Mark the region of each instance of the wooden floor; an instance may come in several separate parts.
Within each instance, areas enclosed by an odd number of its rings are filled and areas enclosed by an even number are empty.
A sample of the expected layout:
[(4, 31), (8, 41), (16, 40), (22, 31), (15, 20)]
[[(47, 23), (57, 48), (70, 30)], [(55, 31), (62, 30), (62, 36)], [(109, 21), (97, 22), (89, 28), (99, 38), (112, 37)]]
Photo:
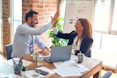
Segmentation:
[[(3, 62), (7, 61), (6, 58), (7, 57), (4, 57), (1, 53), (0, 55), (0, 63)], [(117, 76), (114, 72), (110, 78), (117, 78)], [(101, 75), (105, 74), (107, 71), (106, 70), (102, 70), (102, 71)]]

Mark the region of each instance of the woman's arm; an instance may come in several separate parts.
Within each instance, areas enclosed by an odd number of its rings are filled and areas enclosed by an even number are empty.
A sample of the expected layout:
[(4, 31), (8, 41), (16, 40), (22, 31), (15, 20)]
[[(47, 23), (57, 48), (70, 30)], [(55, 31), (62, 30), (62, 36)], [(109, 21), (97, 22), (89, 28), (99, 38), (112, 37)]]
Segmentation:
[(71, 35), (74, 31), (73, 31), (70, 33), (63, 33), (59, 31), (58, 30), (56, 27), (53, 27), (53, 29), (54, 35), (60, 38), (66, 39), (70, 39)]

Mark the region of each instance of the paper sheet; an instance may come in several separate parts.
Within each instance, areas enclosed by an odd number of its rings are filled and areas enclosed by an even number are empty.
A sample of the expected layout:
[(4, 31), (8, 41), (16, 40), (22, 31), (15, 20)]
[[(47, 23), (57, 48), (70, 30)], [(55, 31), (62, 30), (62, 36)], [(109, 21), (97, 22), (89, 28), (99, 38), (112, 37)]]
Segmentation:
[[(89, 69), (84, 66), (80, 64), (78, 64), (73, 60), (69, 60), (71, 61), (67, 61), (63, 63), (59, 62), (53, 64), (58, 68), (54, 69), (54, 70), (56, 73), (63, 77), (72, 76), (78, 76), (82, 75), (82, 73), (89, 70)], [(66, 70), (67, 70), (67, 71), (66, 72)]]
[(73, 55), (71, 55), (71, 60), (62, 62), (54, 62), (54, 66), (57, 68), (62, 67), (67, 65), (67, 66), (77, 62), (78, 59), (77, 56)]
[(77, 67), (73, 66), (74, 67), (71, 66), (69, 67), (64, 67), (55, 69), (54, 71), (62, 77), (73, 76), (80, 76), (82, 74), (78, 71), (80, 71)]
[(70, 61), (59, 62), (55, 62), (53, 63), (56, 68), (59, 68), (69, 66), (72, 64), (76, 63), (75, 62), (74, 60), (68, 60)]

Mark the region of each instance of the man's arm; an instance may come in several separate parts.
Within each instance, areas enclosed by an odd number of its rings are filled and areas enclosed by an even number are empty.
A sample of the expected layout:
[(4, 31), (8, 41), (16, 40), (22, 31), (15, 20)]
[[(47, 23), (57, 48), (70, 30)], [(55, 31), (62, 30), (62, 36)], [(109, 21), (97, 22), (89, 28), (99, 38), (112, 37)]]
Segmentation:
[[(49, 24), (42, 26), (44, 27), (39, 28), (35, 29), (37, 28), (33, 28), (28, 26), (19, 26), (17, 32), (21, 34), (34, 35), (39, 35), (43, 33), (47, 30), (52, 26), (52, 23), (49, 23)], [(26, 24), (25, 23), (25, 25), (26, 25)]]
[(45, 55), (49, 55), (50, 51), (49, 53), (49, 50), (42, 41), (39, 37), (35, 36), (35, 43), (38, 47), (39, 48), (42, 50), (42, 54)]
[[(43, 33), (52, 26), (55, 25), (55, 24), (57, 21), (59, 14), (59, 12), (57, 11), (54, 16), (55, 17), (51, 17), (51, 22), (48, 24), (40, 28), (37, 28), (37, 29), (27, 26), (19, 26), (18, 31), (17, 29), (18, 33), (22, 34), (35, 35), (39, 35)], [(25, 23), (25, 25), (26, 25), (26, 24)]]
[(38, 49), (39, 47), (42, 51), (46, 46), (42, 40), (37, 36), (35, 36), (35, 43), (38, 47)]

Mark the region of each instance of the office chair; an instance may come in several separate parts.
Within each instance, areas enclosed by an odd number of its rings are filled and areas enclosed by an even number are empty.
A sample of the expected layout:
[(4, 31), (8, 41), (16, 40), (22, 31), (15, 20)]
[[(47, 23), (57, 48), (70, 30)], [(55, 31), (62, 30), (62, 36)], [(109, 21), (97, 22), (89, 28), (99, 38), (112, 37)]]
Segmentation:
[(109, 71), (105, 73), (101, 78), (108, 78), (112, 75), (112, 71)]
[(7, 58), (7, 60), (11, 59), (12, 48), (12, 44), (9, 44), (5, 45), (5, 46)]

